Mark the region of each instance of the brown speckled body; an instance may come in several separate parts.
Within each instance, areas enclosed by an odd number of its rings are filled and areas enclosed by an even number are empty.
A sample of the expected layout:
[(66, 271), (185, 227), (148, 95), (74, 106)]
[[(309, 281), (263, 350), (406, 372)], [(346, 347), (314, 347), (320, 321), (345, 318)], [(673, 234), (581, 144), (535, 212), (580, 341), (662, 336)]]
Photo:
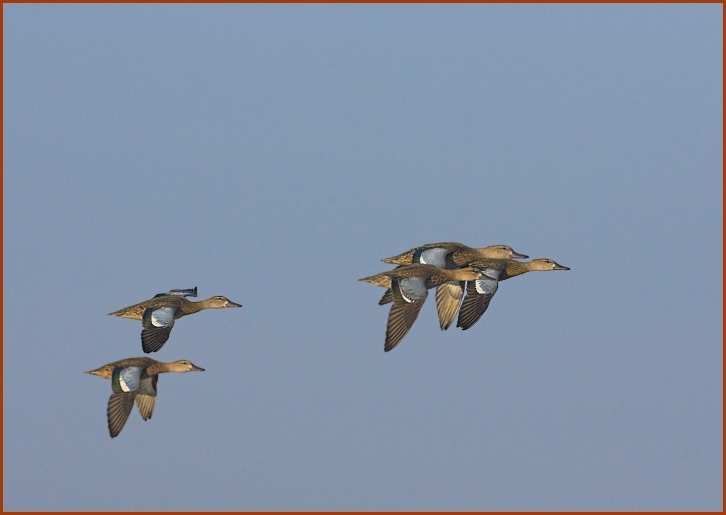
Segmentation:
[(131, 410), (135, 402), (144, 421), (150, 419), (154, 410), (157, 391), (158, 375), (162, 373), (171, 372), (181, 373), (193, 371), (204, 371), (204, 369), (195, 365), (188, 360), (180, 360), (168, 363), (157, 361), (147, 357), (137, 357), (124, 359), (107, 364), (86, 373), (106, 379), (112, 379), (113, 371), (118, 368), (140, 367), (139, 384), (137, 390), (129, 391), (122, 386), (112, 384), (112, 392), (107, 405), (107, 417), (109, 433), (112, 438), (118, 436), (128, 419)]
[(390, 288), (392, 278), (408, 278), (419, 277), (426, 278), (426, 282), (427, 288), (431, 288), (448, 281), (461, 281), (472, 280), (480, 277), (482, 273), (472, 268), (443, 269), (433, 265), (416, 263), (398, 267), (392, 270), (384, 272), (368, 277), (359, 279), (359, 281), (364, 281), (378, 286)]
[(427, 244), (409, 250), (396, 256), (384, 259), (381, 261), (392, 264), (404, 265), (413, 263), (414, 255), (417, 250), (424, 250), (438, 248), (446, 249), (451, 251), (447, 257), (447, 261), (446, 268), (454, 268), (465, 266), (470, 262), (477, 259), (486, 258), (497, 258), (502, 259), (525, 256), (516, 252), (510, 247), (506, 245), (495, 245), (479, 248), (474, 248), (455, 242), (444, 242)]
[(197, 302), (187, 300), (186, 298), (178, 295), (162, 295), (124, 308), (108, 314), (126, 318), (141, 320), (144, 312), (148, 308), (171, 307), (177, 307), (175, 315), (175, 319), (207, 309), (234, 307), (241, 307), (241, 305), (233, 302), (223, 296), (216, 296)]
[(120, 367), (145, 367), (145, 374), (148, 376), (156, 375), (166, 372), (186, 372), (189, 365), (193, 365), (189, 360), (181, 360), (169, 363), (161, 362), (148, 357), (136, 357), (134, 358), (128, 358), (120, 360), (107, 364), (95, 369), (85, 372), (92, 375), (106, 379), (110, 379), (114, 369)]
[[(478, 279), (482, 276), (482, 271), (469, 267), (450, 270), (426, 264), (411, 264), (359, 280), (385, 287), (390, 286), (393, 304), (389, 313), (384, 348), (386, 352), (391, 350), (403, 339), (414, 323), (427, 296), (427, 290), (438, 285), (436, 299), (439, 316), (455, 316), (461, 297), (439, 294), (441, 288), (453, 283), (458, 285), (461, 281), (472, 281)], [(420, 283), (414, 279), (421, 279)]]

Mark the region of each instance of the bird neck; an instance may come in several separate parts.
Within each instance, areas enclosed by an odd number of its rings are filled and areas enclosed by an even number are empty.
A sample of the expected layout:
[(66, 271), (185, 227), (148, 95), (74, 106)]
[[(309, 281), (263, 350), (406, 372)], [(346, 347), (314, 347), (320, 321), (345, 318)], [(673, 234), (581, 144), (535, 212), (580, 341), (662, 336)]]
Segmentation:
[(212, 300), (211, 298), (196, 302), (190, 301), (184, 298), (180, 298), (181, 302), (181, 310), (186, 314), (192, 314), (208, 308), (210, 307)]
[(508, 277), (512, 277), (520, 275), (526, 273), (535, 269), (531, 262), (521, 262), (512, 260), (508, 265), (506, 269), (506, 273)]

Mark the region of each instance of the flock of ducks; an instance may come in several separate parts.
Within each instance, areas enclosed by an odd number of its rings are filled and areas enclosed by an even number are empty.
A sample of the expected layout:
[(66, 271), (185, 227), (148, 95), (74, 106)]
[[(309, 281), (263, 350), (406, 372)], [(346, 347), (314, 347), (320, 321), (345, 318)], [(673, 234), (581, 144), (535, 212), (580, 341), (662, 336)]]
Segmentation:
[[(387, 322), (384, 350), (389, 352), (404, 338), (417, 318), (431, 288), (436, 288), (436, 306), (441, 330), (448, 329), (458, 314), (457, 326), (465, 330), (471, 328), (485, 312), (501, 281), (532, 271), (570, 270), (548, 258), (537, 258), (527, 262), (516, 260), (529, 258), (506, 245), (494, 245), (476, 249), (453, 241), (422, 245), (381, 261), (398, 266), (394, 269), (359, 279), (387, 289), (378, 305), (392, 303)], [(85, 373), (111, 380), (112, 392), (107, 405), (108, 430), (111, 438), (118, 436), (126, 423), (135, 402), (144, 421), (151, 418), (155, 405), (159, 373), (205, 371), (187, 359), (166, 363), (145, 356), (124, 359), (107, 364)], [(143, 350), (146, 354), (159, 351), (169, 338), (176, 319), (207, 309), (242, 307), (223, 296), (216, 296), (197, 302), (186, 299), (197, 296), (197, 287), (189, 289), (174, 289), (108, 314), (142, 321), (141, 341)]]
[[(105, 379), (111, 379), (112, 392), (107, 405), (107, 417), (109, 433), (112, 438), (118, 436), (126, 423), (135, 402), (144, 421), (150, 419), (155, 406), (158, 377), (160, 373), (173, 372), (205, 371), (188, 360), (180, 360), (169, 363), (157, 361), (149, 357), (136, 357), (124, 359), (107, 364), (86, 373)], [(190, 301), (185, 297), (197, 297), (197, 287), (190, 289), (173, 289), (166, 293), (160, 293), (147, 300), (108, 314), (142, 321), (141, 341), (143, 352), (148, 353), (159, 351), (168, 340), (176, 319), (207, 309), (242, 307), (223, 296), (216, 296), (198, 302)]]
[(386, 263), (399, 265), (394, 269), (358, 280), (387, 288), (378, 305), (392, 303), (387, 322), (384, 351), (390, 351), (404, 338), (417, 318), (431, 288), (436, 288), (436, 305), (441, 330), (447, 330), (458, 314), (457, 327), (467, 330), (481, 318), (498, 288), (498, 282), (532, 271), (570, 270), (548, 258), (536, 258), (528, 262), (516, 261), (529, 257), (515, 251), (508, 245), (493, 245), (481, 248), (474, 248), (455, 242), (424, 244), (393, 257), (382, 259)]

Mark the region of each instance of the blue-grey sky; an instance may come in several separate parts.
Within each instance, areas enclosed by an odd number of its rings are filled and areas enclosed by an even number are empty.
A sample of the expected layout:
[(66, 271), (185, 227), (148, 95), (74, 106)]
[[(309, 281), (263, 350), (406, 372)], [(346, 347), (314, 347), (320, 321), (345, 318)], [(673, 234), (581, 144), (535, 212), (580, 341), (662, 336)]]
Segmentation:
[[(4, 364), (4, 510), (721, 510), (723, 506), (723, 251), (723, 9), (715, 5), (4, 5)], [(388, 308), (376, 305), (383, 290), (356, 280), (390, 268), (379, 260), (424, 243), (456, 240), (475, 247), (503, 243), (532, 257), (551, 257), (572, 271), (531, 274), (503, 282), (486, 315), (470, 330), (439, 331), (432, 295), (406, 338), (391, 353), (382, 352)], [(178, 321), (168, 343), (153, 358), (168, 361), (185, 358), (206, 369), (204, 373), (162, 375), (154, 418), (144, 423), (135, 409), (119, 438), (109, 439), (105, 416), (110, 383), (82, 372), (115, 360), (142, 355), (139, 323), (106, 314), (169, 289), (195, 286), (201, 299), (220, 294), (244, 305), (243, 309), (207, 311)]]

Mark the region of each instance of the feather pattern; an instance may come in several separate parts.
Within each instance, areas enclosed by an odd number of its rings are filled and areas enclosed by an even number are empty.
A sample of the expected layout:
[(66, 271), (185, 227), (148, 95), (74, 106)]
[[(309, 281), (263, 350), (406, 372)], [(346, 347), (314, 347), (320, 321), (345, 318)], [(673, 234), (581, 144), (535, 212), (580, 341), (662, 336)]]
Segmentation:
[(468, 281), (466, 288), (466, 296), (462, 302), (457, 323), (457, 327), (461, 327), (463, 331), (473, 326), (481, 317), (488, 307), (490, 302), (498, 288), (498, 278), (501, 271), (493, 269), (485, 269), (483, 278), (473, 281)]
[(139, 357), (120, 360), (86, 372), (111, 381), (112, 392), (107, 405), (107, 417), (109, 433), (112, 438), (116, 437), (124, 427), (135, 402), (143, 420), (151, 419), (155, 405), (157, 392), (158, 374), (168, 372), (175, 372), (180, 373), (194, 371), (204, 371), (204, 369), (195, 365), (188, 360), (180, 360), (169, 363), (160, 362), (147, 357)]
[(152, 396), (140, 394), (137, 394), (135, 399), (139, 411), (144, 421), (151, 418), (155, 406), (156, 396)]
[(127, 421), (134, 403), (136, 392), (121, 392), (112, 394), (109, 399), (107, 407), (107, 415), (108, 427), (111, 438), (118, 436)]
[(393, 303), (389, 315), (386, 330), (386, 337), (384, 347), (384, 351), (388, 352), (398, 344), (409, 331), (417, 318), (419, 313), (428, 293), (424, 287), (423, 298), (416, 300), (407, 300), (402, 294), (398, 279), (392, 280)]
[(400, 295), (407, 303), (418, 301), (423, 302), (427, 296), (426, 277), (406, 277), (404, 278), (398, 278), (395, 280), (399, 289)]
[[(395, 347), (408, 332), (415, 321), (428, 295), (428, 289), (449, 282), (453, 283), (452, 288), (463, 288), (457, 284), (461, 281), (475, 280), (482, 276), (482, 272), (478, 269), (469, 267), (452, 270), (440, 268), (434, 265), (422, 263), (416, 263), (399, 267), (393, 270), (360, 279), (373, 284), (386, 287), (390, 285), (393, 304), (389, 313), (384, 350), (388, 351)], [(444, 287), (440, 302), (446, 309), (445, 317), (453, 321), (459, 301), (456, 293), (447, 293)], [(385, 295), (381, 302), (387, 299)], [(462, 294), (458, 294), (459, 300)]]
[(464, 293), (463, 290), (463, 283), (459, 281), (452, 281), (440, 285), (436, 287), (436, 292), (435, 297), (438, 316), (441, 330), (447, 330), (455, 318)]
[(446, 268), (446, 258), (453, 250), (442, 248), (434, 248), (418, 249), (414, 252), (413, 259), (413, 263), (431, 264), (442, 268)]
[(174, 324), (174, 308), (166, 307), (162, 308), (147, 308), (144, 312), (142, 320), (142, 324), (143, 328), (141, 334), (142, 349), (147, 353), (155, 352), (161, 349), (168, 339)]
[(112, 373), (112, 391), (116, 393), (129, 392), (133, 392), (138, 390), (141, 380), (141, 374), (144, 369), (143, 367), (116, 367)]
[(142, 320), (142, 329), (141, 338), (143, 351), (147, 353), (158, 351), (167, 341), (176, 319), (208, 309), (214, 309), (238, 307), (243, 307), (239, 304), (231, 301), (223, 296), (215, 296), (198, 302), (190, 301), (185, 297), (197, 297), (197, 287), (188, 289), (174, 289), (167, 293), (161, 293), (147, 300), (108, 314), (128, 318)]
[(168, 292), (168, 294), (175, 295), (180, 295), (186, 297), (186, 296), (197, 297), (197, 287), (193, 287), (195, 288), (187, 289), (173, 289)]

